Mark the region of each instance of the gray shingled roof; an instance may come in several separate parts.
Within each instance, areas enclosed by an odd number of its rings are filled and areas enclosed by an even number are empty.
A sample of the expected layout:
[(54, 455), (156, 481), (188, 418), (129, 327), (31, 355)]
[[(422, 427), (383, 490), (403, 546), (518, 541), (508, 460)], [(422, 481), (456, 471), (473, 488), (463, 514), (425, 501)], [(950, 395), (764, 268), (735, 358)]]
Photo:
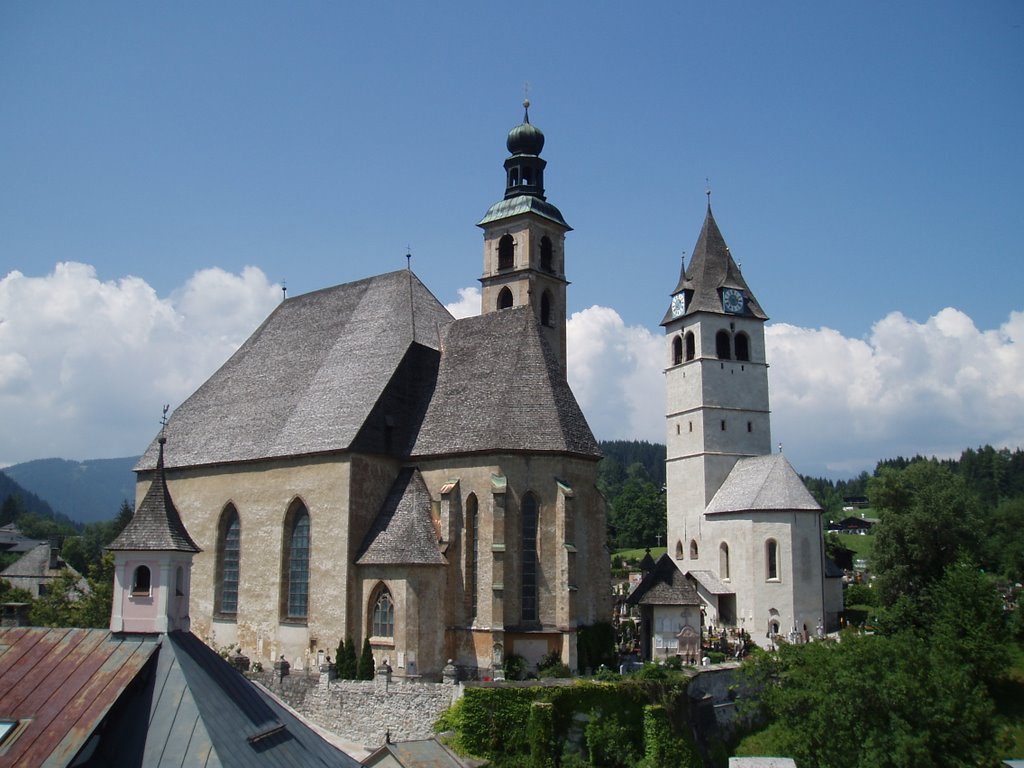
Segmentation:
[(659, 558), (653, 570), (648, 572), (626, 599), (627, 605), (699, 605), (701, 601), (693, 584), (677, 567), (667, 553)]
[(518, 196), (502, 200), (492, 205), (477, 225), (482, 227), (494, 221), (500, 220), (527, 213), (532, 213), (557, 223), (568, 231), (573, 230), (565, 221), (559, 209), (547, 201), (532, 195), (518, 195)]
[(707, 514), (753, 511), (760, 510), (803, 510), (820, 512), (821, 509), (787, 459), (780, 453), (743, 458), (737, 462), (705, 510)]
[[(739, 268), (733, 259), (712, 214), (709, 203), (704, 223), (688, 265), (681, 270), (679, 281), (671, 295), (686, 291), (686, 316), (699, 312), (723, 313), (720, 288), (736, 288), (742, 290), (746, 299), (746, 316), (767, 321), (767, 317), (743, 278)], [(674, 319), (670, 306), (660, 324), (665, 325)]]
[(112, 543), (107, 546), (108, 550), (201, 552), (201, 550), (191, 538), (183, 524), (167, 487), (164, 469), (164, 438), (158, 438), (158, 455), (156, 472), (143, 500), (127, 525)]
[(355, 559), (358, 565), (402, 564), (409, 565), (443, 565), (447, 563), (438, 546), (438, 535), (433, 523), (430, 494), (418, 469), (406, 467), (400, 472), (360, 549), (361, 554)]
[(711, 594), (731, 594), (736, 591), (727, 585), (719, 579), (717, 575), (710, 571), (704, 570), (692, 570), (687, 573), (693, 578)]
[[(451, 316), (411, 271), (402, 270), (286, 299), (236, 352), (209, 380), (175, 410), (165, 430), (170, 441), (166, 458), (168, 467), (224, 463), (349, 449), (413, 343), (437, 350), (439, 330), (452, 321)], [(140, 471), (154, 468), (158, 450), (154, 440), (135, 468)]]
[(442, 352), (437, 384), (413, 450), (415, 456), (488, 451), (558, 452), (600, 457), (599, 447), (541, 330), (532, 308), (522, 306), (454, 321), (442, 336)]

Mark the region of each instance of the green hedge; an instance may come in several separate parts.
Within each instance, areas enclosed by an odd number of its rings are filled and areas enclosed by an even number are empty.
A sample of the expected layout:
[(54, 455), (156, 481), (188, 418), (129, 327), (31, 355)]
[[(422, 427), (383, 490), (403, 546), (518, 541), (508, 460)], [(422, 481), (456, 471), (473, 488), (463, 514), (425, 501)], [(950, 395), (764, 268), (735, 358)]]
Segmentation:
[[(687, 677), (673, 674), (670, 679), (657, 681), (629, 678), (616, 682), (580, 681), (572, 685), (549, 688), (540, 686), (467, 688), (464, 695), (439, 721), (436, 730), (453, 730), (456, 734), (453, 745), (460, 752), (493, 761), (496, 766), (529, 765), (538, 768), (554, 768), (564, 762), (563, 750), (573, 734), (586, 745), (589, 763), (577, 760), (577, 764), (600, 766), (636, 765), (640, 756), (647, 754), (644, 765), (657, 766), (664, 764), (665, 749), (674, 749), (676, 754), (690, 753)], [(652, 704), (657, 706), (656, 714), (646, 713)], [(584, 715), (587, 719), (582, 725), (577, 715)]]

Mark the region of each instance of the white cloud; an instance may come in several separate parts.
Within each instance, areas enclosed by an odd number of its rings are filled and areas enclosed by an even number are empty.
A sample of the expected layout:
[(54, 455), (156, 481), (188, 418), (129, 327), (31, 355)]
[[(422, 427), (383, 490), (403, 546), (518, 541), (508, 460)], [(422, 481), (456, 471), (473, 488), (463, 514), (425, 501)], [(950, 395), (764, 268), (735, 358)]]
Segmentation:
[(567, 367), (570, 384), (596, 436), (600, 439), (644, 439), (657, 442), (665, 441), (665, 392), (662, 371), (664, 341), (642, 326), (626, 326), (615, 310), (598, 306), (593, 306), (571, 316), (567, 324)]
[(829, 328), (805, 329), (783, 324), (768, 326), (766, 338), (773, 412), (773, 436), (818, 471), (846, 473), (872, 467), (878, 459), (900, 455), (958, 455), (963, 448), (985, 444), (1015, 447), (1024, 445), (1024, 313), (1015, 310), (998, 330), (980, 331), (965, 313), (948, 307), (921, 324), (894, 311), (876, 323), (865, 340), (849, 339)]
[(445, 305), (446, 309), (456, 318), (463, 318), (473, 316), (480, 314), (481, 308), (481, 293), (478, 287), (459, 288), (459, 301)]
[[(89, 265), (67, 262), (42, 278), (11, 272), (0, 283), (0, 465), (44, 457), (91, 458), (139, 453), (156, 431), (162, 403), (179, 404), (224, 361), (278, 303), (281, 294), (259, 269), (249, 267), (235, 275), (216, 268), (200, 271), (167, 297), (161, 297), (140, 277), (102, 282)], [(773, 435), (801, 473), (845, 475), (872, 468), (877, 459), (901, 454), (955, 455), (965, 447), (983, 444), (1024, 446), (1024, 312), (1014, 311), (998, 330), (979, 330), (965, 313), (946, 308), (922, 324), (894, 312), (879, 320), (864, 339), (848, 338), (829, 328), (810, 329), (775, 323), (765, 332), (770, 367)], [(569, 382), (599, 439), (633, 438), (664, 442), (664, 336), (643, 326), (627, 326), (614, 309), (594, 306), (571, 315), (567, 328)], [(479, 288), (464, 288), (449, 309), (457, 318), (479, 313)]]
[(29, 277), (14, 270), (0, 281), (0, 424), (0, 466), (41, 457), (91, 458), (138, 454), (156, 431), (162, 403), (179, 404), (234, 351), (275, 306), (280, 293), (258, 269), (249, 267), (237, 276), (216, 268), (199, 271), (169, 298), (162, 298), (143, 280), (133, 276), (103, 283), (90, 265), (64, 261), (45, 277)]

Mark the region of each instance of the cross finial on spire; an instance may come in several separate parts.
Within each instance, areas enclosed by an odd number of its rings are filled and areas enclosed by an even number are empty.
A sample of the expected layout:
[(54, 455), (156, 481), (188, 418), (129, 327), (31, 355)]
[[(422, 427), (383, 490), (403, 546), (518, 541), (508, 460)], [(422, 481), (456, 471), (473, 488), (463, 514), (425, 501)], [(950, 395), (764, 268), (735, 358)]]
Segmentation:
[(783, 445), (781, 441), (778, 444), (779, 454), (783, 453)]
[(523, 102), (524, 112), (524, 122), (529, 123), (528, 109), (530, 105), (529, 96), (529, 82), (524, 80), (524, 98)]
[(406, 253), (407, 265), (407, 270), (411, 271), (411, 246), (407, 245)]
[(287, 297), (287, 291), (286, 280), (282, 279), (281, 287), (282, 293), (282, 300), (285, 300)]
[(705, 180), (706, 182), (706, 188), (705, 193), (707, 197), (707, 206), (710, 211), (711, 190), (709, 178), (707, 176)]
[(162, 408), (162, 415), (160, 420), (161, 426), (159, 441), (162, 445), (166, 441), (165, 432), (168, 421), (167, 415), (169, 410), (169, 404), (164, 404)]

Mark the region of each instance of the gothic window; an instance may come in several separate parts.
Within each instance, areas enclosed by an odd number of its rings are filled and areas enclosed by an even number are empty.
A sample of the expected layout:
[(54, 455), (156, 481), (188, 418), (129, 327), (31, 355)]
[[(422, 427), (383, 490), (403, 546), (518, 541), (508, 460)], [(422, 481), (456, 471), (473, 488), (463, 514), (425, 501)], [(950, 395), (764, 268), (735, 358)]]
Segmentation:
[(681, 541), (677, 541), (675, 551), (675, 555), (676, 559), (683, 559), (684, 555), (684, 550), (683, 545)]
[(521, 617), (523, 622), (533, 622), (538, 620), (537, 559), (538, 507), (536, 497), (528, 492), (523, 496), (521, 514)]
[(728, 331), (721, 330), (716, 333), (716, 354), (719, 359), (727, 360), (731, 359), (730, 346), (730, 337)]
[(513, 306), (513, 298), (511, 290), (507, 287), (503, 287), (498, 295), (497, 308), (500, 310), (509, 308)]
[(230, 503), (222, 512), (218, 533), (215, 591), (215, 613), (224, 616), (233, 616), (237, 612), (240, 559), (240, 521), (236, 508)]
[(778, 562), (778, 545), (777, 541), (773, 539), (769, 539), (766, 543), (766, 579), (776, 581), (779, 579)]
[(132, 595), (137, 596), (149, 596), (151, 592), (151, 572), (148, 566), (144, 565), (140, 565), (135, 568), (132, 581)]
[(513, 237), (509, 234), (505, 234), (500, 239), (498, 245), (498, 269), (509, 269), (513, 267), (514, 263), (514, 242)]
[(551, 305), (552, 301), (550, 291), (545, 290), (541, 298), (541, 324), (549, 327), (553, 325), (551, 315)]
[(730, 575), (729, 550), (728, 544), (723, 541), (720, 545), (720, 558), (719, 575), (724, 580), (730, 580)]
[(548, 272), (553, 272), (552, 245), (550, 238), (546, 235), (541, 238), (540, 245), (540, 249), (541, 269)]
[(309, 571), (310, 527), (310, 516), (302, 502), (296, 501), (285, 520), (282, 572), (282, 589), (283, 619), (305, 621), (308, 615)]
[(741, 332), (736, 334), (735, 339), (735, 349), (736, 359), (740, 361), (750, 361), (749, 342), (749, 338), (746, 333)]
[(390, 591), (382, 584), (378, 589), (372, 602), (371, 635), (376, 638), (394, 639), (394, 603)]
[(694, 560), (698, 559), (698, 546), (695, 539), (690, 541), (690, 551), (689, 549), (690, 559)]
[(478, 567), (479, 557), (479, 537), (478, 504), (476, 494), (470, 494), (466, 502), (466, 590), (469, 597), (469, 613), (471, 621), (476, 619), (478, 607), (477, 598)]
[(681, 364), (683, 352), (681, 337), (677, 336), (673, 338), (672, 347), (672, 356), (673, 364), (676, 365)]
[(686, 360), (689, 361), (695, 359), (695, 340), (693, 332), (687, 332), (685, 336), (686, 354)]

